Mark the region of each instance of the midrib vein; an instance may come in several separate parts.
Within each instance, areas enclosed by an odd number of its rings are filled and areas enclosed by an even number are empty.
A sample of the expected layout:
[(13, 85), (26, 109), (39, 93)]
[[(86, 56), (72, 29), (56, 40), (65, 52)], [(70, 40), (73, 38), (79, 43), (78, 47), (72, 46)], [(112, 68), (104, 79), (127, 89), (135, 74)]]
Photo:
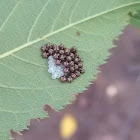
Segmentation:
[(103, 15), (116, 10), (130, 6), (138, 4), (140, 4), (140, 2), (134, 2), (136, 3), (131, 3), (117, 7), (113, 9), (111, 9), (107, 11), (102, 12), (98, 14), (91, 16), (89, 16), (89, 17), (74, 23), (70, 24), (69, 25), (57, 30), (46, 35), (44, 35), (44, 36), (29, 42), (18, 47), (14, 49), (2, 54), (1, 56), (0, 54), (0, 59), (4, 58), (10, 55), (23, 49), (32, 45), (45, 39), (51, 36), (67, 29), (71, 27), (79, 24), (89, 20)]

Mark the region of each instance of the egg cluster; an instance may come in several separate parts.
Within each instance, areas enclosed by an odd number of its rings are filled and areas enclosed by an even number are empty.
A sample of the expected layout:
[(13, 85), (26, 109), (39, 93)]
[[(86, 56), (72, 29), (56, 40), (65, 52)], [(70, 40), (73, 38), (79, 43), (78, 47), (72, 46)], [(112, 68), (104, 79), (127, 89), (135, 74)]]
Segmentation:
[(64, 74), (63, 70), (64, 66), (61, 64), (60, 66), (56, 65), (55, 60), (52, 56), (49, 56), (48, 59), (48, 65), (49, 67), (48, 72), (52, 74), (52, 79), (61, 78), (59, 77), (64, 76)]
[(70, 48), (72, 49), (66, 48), (62, 43), (61, 45), (51, 44), (47, 44), (43, 46), (42, 47), (42, 54), (43, 58), (48, 58), (49, 62), (48, 60), (49, 67), (48, 72), (52, 74), (52, 77), (53, 79), (60, 78), (61, 82), (71, 82), (76, 78), (80, 76), (80, 74), (84, 73), (86, 71), (83, 68), (83, 61), (79, 56), (77, 49), (74, 47)]

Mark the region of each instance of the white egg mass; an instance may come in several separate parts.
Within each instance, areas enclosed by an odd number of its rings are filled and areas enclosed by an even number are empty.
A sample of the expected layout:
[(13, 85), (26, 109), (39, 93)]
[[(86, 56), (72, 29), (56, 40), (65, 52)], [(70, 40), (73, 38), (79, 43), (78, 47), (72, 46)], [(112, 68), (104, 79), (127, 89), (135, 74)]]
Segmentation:
[(51, 56), (49, 56), (48, 59), (48, 65), (49, 69), (48, 67), (48, 72), (52, 74), (52, 79), (61, 78), (59, 77), (64, 76), (64, 74), (63, 70), (64, 66), (62, 64), (59, 66), (58, 67), (55, 63), (55, 59)]

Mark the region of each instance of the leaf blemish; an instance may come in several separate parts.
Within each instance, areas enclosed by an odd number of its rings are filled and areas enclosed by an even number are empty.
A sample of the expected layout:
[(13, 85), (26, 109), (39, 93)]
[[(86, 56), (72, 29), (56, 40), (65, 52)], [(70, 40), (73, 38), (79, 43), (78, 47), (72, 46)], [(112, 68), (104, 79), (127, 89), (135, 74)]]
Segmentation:
[(76, 31), (77, 36), (80, 36), (81, 33), (78, 31)]

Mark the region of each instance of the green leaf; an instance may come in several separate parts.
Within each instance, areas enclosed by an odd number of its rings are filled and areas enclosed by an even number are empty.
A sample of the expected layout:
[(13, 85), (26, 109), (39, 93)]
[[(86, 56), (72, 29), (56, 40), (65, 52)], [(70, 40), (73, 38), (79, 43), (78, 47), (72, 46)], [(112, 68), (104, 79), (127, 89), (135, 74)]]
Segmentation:
[[(5, 140), (9, 138), (8, 132), (10, 128), (18, 131), (26, 127), (30, 118), (34, 118), (45, 117), (45, 114), (42, 108), (44, 104), (49, 104), (57, 110), (61, 109), (73, 99), (72, 94), (81, 92), (89, 86), (90, 82), (94, 79), (98, 72), (97, 69), (99, 65), (105, 63), (105, 59), (109, 56), (108, 49), (113, 47), (112, 40), (116, 38), (127, 23), (130, 17), (128, 14), (129, 12), (140, 8), (140, 0), (73, 0), (20, 0), (0, 0), (0, 8), (1, 12), (0, 17), (0, 125), (0, 139)], [(84, 60), (84, 65), (86, 73), (72, 83), (70, 84), (64, 84), (59, 82), (59, 80), (53, 80), (47, 70), (48, 70), (47, 61), (41, 57), (40, 47), (47, 42), (50, 42), (58, 44), (62, 43), (71, 48), (74, 44), (78, 48), (80, 55)]]
[(133, 14), (134, 13), (131, 13), (129, 14), (131, 18), (131, 24), (135, 26), (139, 29), (140, 29), (140, 11), (136, 11), (138, 12)]

